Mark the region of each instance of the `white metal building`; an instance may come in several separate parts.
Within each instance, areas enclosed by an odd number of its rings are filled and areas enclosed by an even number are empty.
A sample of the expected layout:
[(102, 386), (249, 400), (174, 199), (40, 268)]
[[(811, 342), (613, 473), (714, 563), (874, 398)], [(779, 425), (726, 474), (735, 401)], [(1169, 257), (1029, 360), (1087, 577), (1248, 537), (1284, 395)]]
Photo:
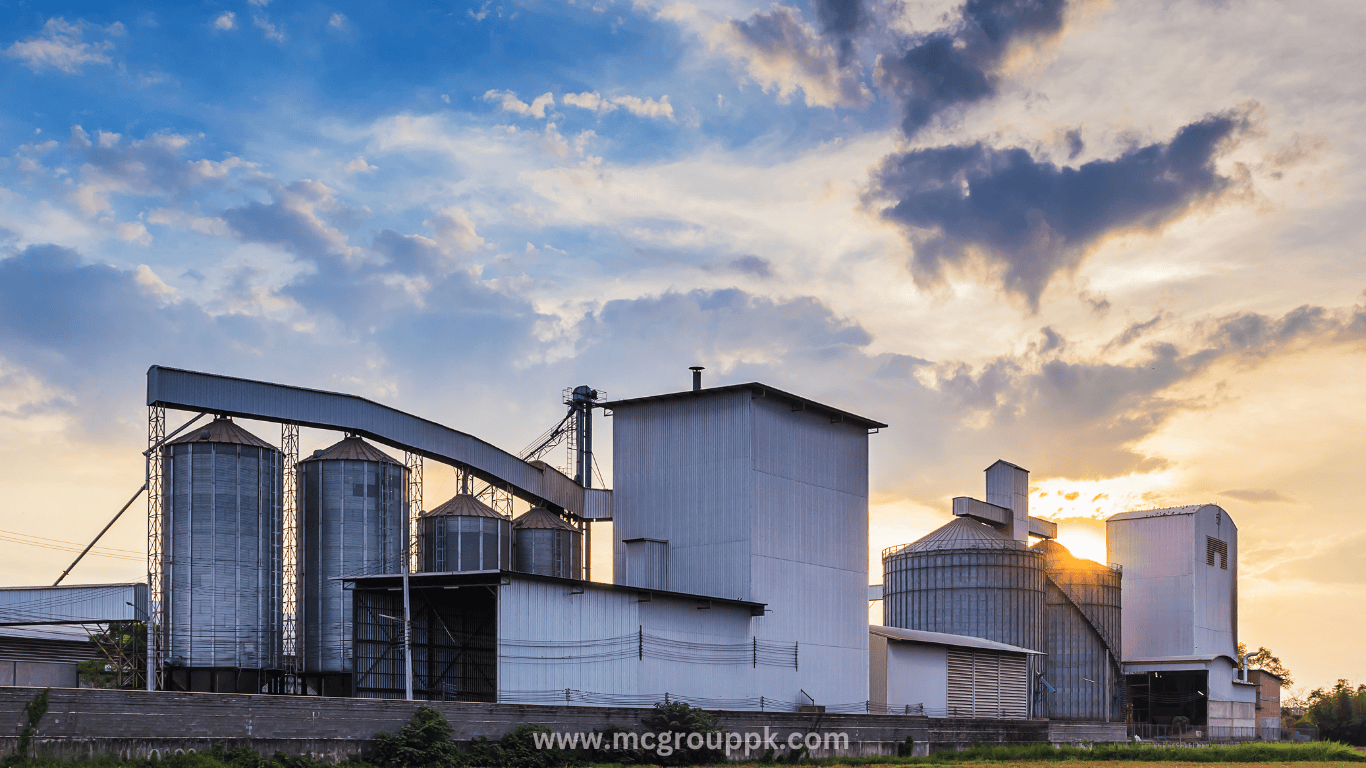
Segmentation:
[(878, 626), (869, 626), (869, 699), (875, 712), (884, 707), (887, 712), (922, 713), (931, 717), (956, 717), (1010, 719), (1027, 719), (1033, 694), (1027, 659), (1038, 651), (974, 637), (935, 632)]
[(1238, 678), (1237, 644), (1237, 527), (1224, 509), (1213, 503), (1117, 514), (1107, 519), (1108, 561), (1123, 567), (1122, 614), (1122, 645), (1124, 668), (1137, 720), (1161, 726), (1178, 716), (1188, 717), (1192, 725), (1208, 727), (1211, 738), (1254, 738), (1257, 685)]
[[(883, 424), (753, 382), (608, 403), (613, 419), (615, 573), (620, 584), (764, 604), (764, 613), (737, 624), (716, 611), (649, 611), (644, 631), (682, 640), (731, 636), (776, 649), (794, 648), (796, 665), (754, 666), (749, 681), (728, 683), (708, 674), (705, 686), (818, 704), (867, 701), (867, 637), (868, 435)], [(649, 686), (701, 686), (696, 665), (660, 666)]]

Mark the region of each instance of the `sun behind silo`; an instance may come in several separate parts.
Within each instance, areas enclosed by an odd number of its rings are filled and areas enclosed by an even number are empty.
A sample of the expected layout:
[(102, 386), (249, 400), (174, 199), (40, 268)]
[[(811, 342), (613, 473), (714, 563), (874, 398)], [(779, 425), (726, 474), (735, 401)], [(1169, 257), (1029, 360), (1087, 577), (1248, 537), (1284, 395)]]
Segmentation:
[(350, 436), (300, 462), (299, 508), (299, 646), (302, 652), (301, 667), (309, 686), (322, 695), (351, 695), (352, 653), (352, 594), (338, 577), (403, 572), (408, 554), (409, 513), (406, 493), (407, 467), (358, 437)]
[(1118, 569), (1073, 556), (1067, 548), (1056, 541), (1044, 540), (1031, 547), (1044, 555), (1047, 580), (1045, 616), (1047, 655), (1043, 660), (1043, 673), (1052, 690), (1045, 689), (1041, 696), (1045, 707), (1041, 715), (1056, 720), (1114, 720), (1123, 718), (1123, 678), (1120, 672), (1121, 594), (1121, 573)]
[(229, 420), (221, 417), (163, 446), (165, 512), (163, 516), (165, 615), (168, 643), (168, 686), (182, 690), (259, 693), (269, 684), (282, 661), (282, 453)]

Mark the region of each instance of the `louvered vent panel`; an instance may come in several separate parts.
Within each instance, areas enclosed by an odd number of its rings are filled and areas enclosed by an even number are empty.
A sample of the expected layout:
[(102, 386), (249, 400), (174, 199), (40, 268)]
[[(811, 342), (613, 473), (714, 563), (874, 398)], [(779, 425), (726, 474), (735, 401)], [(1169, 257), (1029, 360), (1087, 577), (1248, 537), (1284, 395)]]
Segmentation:
[(1025, 719), (1028, 713), (1028, 680), (1026, 656), (999, 656), (1000, 670), (1000, 694), (1002, 718)]
[(947, 653), (947, 708), (949, 717), (974, 717), (974, 654), (968, 651), (949, 649)]
[(975, 713), (978, 718), (999, 718), (999, 677), (998, 658), (994, 653), (974, 653)]

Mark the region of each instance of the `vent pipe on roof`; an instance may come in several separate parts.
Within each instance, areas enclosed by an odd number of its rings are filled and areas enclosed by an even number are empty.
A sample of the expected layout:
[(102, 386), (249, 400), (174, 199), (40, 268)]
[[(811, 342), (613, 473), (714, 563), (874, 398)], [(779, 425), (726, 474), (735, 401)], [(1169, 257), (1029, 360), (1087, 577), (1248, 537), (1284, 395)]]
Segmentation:
[(692, 391), (700, 391), (702, 387), (701, 380), (701, 372), (706, 368), (699, 366), (693, 366), (688, 369), (692, 371)]

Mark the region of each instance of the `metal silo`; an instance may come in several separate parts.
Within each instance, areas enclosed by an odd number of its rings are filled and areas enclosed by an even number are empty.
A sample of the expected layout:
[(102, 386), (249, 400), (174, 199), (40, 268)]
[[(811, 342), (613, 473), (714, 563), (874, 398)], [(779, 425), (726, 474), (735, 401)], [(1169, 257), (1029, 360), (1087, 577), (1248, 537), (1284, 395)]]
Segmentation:
[(276, 447), (264, 442), (224, 417), (163, 446), (165, 512), (161, 523), (165, 561), (163, 580), (169, 664), (182, 670), (171, 672), (171, 684), (183, 689), (258, 692), (267, 681), (260, 672), (281, 669), (283, 621), (282, 606), (282, 454)]
[(1046, 708), (1041, 714), (1056, 720), (1112, 720), (1122, 717), (1123, 687), (1118, 665), (1120, 659), (1121, 571), (1095, 562), (1075, 557), (1061, 544), (1047, 539), (1031, 548), (1044, 555), (1046, 576), (1046, 656), (1043, 663), (1044, 678), (1054, 690), (1042, 691), (1042, 700)]
[(1043, 622), (1045, 587), (1043, 555), (987, 525), (967, 517), (959, 517), (915, 542), (883, 551), (885, 625), (892, 627), (940, 632), (981, 638), (1044, 652)]
[[(299, 582), (298, 586), (299, 638), (302, 671), (307, 675), (349, 675), (352, 671), (352, 595), (337, 577), (403, 571), (408, 550), (407, 467), (358, 437), (350, 437), (299, 462)], [(336, 685), (339, 693), (350, 694), (350, 680), (336, 677), (320, 680), (317, 690), (328, 695)]]
[(462, 492), (441, 505), (419, 516), (418, 524), (419, 570), (423, 572), (445, 572), (495, 570), (512, 570), (512, 522), (468, 493)]
[(535, 507), (513, 521), (515, 570), (528, 573), (574, 579), (580, 579), (581, 549), (582, 534), (558, 516), (543, 507)]

